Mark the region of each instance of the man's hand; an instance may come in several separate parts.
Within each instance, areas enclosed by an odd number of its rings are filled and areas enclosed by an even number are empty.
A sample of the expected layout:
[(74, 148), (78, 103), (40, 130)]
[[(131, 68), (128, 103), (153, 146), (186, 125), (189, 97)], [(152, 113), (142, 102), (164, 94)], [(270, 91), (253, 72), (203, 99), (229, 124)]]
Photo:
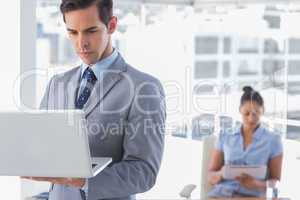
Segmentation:
[(86, 179), (80, 178), (59, 178), (41, 177), (21, 177), (22, 179), (26, 179), (35, 181), (39, 181), (50, 182), (54, 184), (66, 185), (75, 187), (82, 188), (84, 186)]
[(247, 174), (242, 174), (241, 176), (237, 177), (236, 178), (237, 182), (238, 180), (242, 186), (248, 189), (263, 190), (265, 189), (265, 183), (262, 181), (260, 181), (251, 176)]

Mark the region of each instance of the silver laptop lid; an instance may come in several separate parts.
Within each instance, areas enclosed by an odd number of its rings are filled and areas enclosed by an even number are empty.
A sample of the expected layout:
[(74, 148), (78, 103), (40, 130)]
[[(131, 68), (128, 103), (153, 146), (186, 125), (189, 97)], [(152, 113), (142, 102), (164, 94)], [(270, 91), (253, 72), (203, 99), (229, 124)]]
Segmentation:
[(87, 132), (85, 126), (85, 120), (84, 113), (79, 110), (45, 111), (37, 110), (39, 111), (22, 112), (12, 111), (0, 112), (0, 156), (1, 160), (0, 171), (0, 175), (11, 176), (31, 176), (54, 177), (87, 177), (91, 176), (91, 160), (89, 148)]

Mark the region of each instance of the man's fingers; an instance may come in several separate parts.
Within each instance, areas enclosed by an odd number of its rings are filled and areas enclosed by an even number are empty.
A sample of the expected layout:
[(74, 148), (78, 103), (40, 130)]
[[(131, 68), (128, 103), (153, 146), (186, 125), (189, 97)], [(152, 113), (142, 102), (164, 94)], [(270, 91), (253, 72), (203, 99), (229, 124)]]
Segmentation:
[(50, 179), (51, 178), (43, 177), (20, 177), (22, 178), (35, 181), (49, 181)]
[(78, 182), (82, 181), (82, 179), (76, 178), (63, 178), (47, 177), (28, 177), (24, 176), (20, 178), (25, 179), (36, 181), (50, 182), (56, 184), (71, 184), (75, 183), (76, 184)]
[(42, 178), (40, 177), (31, 177), (28, 179), (32, 180), (37, 181), (42, 181)]
[(27, 179), (32, 180), (34, 178), (32, 177), (22, 176), (21, 179)]

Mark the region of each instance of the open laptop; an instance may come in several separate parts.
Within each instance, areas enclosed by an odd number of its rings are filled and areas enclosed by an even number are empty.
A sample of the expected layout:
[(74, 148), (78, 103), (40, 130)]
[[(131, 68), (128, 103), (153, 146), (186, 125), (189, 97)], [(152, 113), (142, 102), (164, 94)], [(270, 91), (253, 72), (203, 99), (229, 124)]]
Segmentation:
[(105, 168), (108, 164), (112, 162), (112, 158), (101, 157), (91, 158), (90, 153), (85, 117), (83, 111), (79, 110), (64, 110), (46, 111), (38, 110), (29, 112), (11, 111), (0, 112), (0, 175), (9, 176), (53, 177), (70, 177), (87, 178), (95, 176)]

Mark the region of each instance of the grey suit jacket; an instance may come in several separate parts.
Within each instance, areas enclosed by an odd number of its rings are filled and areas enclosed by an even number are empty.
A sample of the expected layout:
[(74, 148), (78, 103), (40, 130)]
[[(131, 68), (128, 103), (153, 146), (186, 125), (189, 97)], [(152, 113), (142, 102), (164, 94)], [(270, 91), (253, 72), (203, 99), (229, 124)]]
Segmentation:
[[(159, 81), (151, 76), (141, 72), (126, 64), (120, 54), (117, 59), (96, 83), (91, 95), (83, 109), (86, 115), (91, 155), (95, 157), (113, 157), (113, 164), (108, 167), (95, 177), (88, 179), (88, 200), (109, 199), (130, 199), (134, 198), (134, 194), (145, 192), (151, 188), (155, 183), (160, 166), (162, 158), (164, 143), (164, 126), (166, 117), (165, 108), (165, 98), (163, 89)], [(75, 100), (80, 82), (81, 68), (77, 67), (62, 74), (56, 75), (51, 79), (41, 103), (40, 108), (49, 110), (58, 109), (75, 109)], [(79, 188), (62, 185), (55, 185), (50, 190), (50, 200), (75, 200), (80, 199)], [(68, 142), (66, 141), (66, 149)]]

